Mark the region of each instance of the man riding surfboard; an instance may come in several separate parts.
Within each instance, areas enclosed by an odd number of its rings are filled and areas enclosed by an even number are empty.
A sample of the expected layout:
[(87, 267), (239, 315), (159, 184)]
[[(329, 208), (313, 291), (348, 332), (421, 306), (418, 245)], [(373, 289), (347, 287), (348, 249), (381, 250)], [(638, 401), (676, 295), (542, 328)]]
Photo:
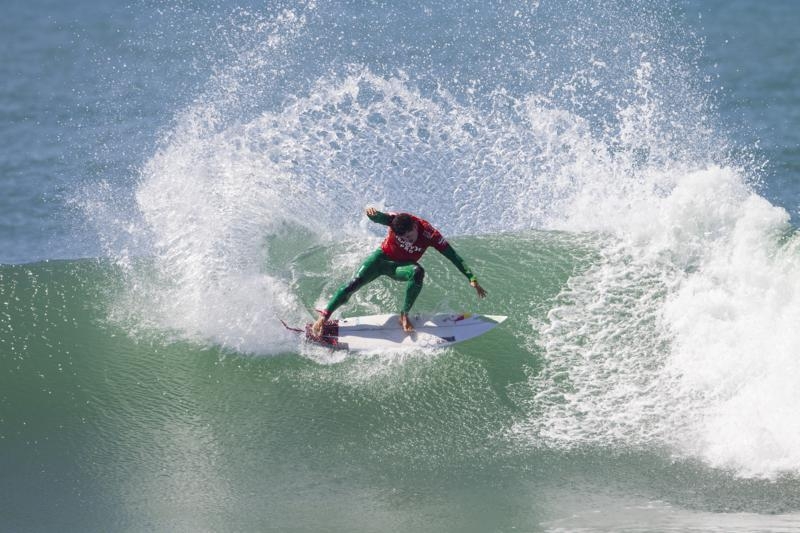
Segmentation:
[(449, 260), (466, 276), (479, 298), (484, 298), (487, 293), (480, 285), (470, 269), (438, 230), (427, 221), (407, 213), (383, 213), (372, 207), (368, 207), (365, 214), (374, 222), (389, 226), (388, 233), (381, 246), (367, 258), (359, 268), (352, 280), (338, 289), (325, 308), (320, 311), (320, 317), (312, 326), (312, 335), (320, 336), (324, 324), (335, 310), (348, 301), (351, 295), (365, 285), (382, 275), (388, 276), (395, 280), (407, 282), (404, 304), (400, 313), (400, 323), (405, 332), (413, 331), (414, 327), (407, 316), (423, 286), (424, 270), (418, 262), (428, 247), (432, 246)]

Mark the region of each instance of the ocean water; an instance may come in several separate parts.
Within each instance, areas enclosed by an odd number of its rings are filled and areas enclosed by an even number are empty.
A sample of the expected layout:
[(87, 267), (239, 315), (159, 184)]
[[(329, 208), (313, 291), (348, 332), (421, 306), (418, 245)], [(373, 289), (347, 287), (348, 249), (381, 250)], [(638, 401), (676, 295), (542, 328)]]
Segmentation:
[[(800, 6), (792, 1), (535, 1), (402, 3), (369, 1), (137, 2), (10, 0), (0, 28), (0, 531), (460, 531), (797, 531), (800, 527), (800, 289), (800, 88)], [(510, 316), (502, 327), (449, 350), (353, 355), (304, 345), (278, 322), (305, 323), (383, 236), (362, 214), (366, 205), (418, 213), (441, 229), (476, 272), (490, 296), (480, 302), (459, 273), (434, 250), (425, 255), (426, 281), (416, 311), (470, 311)], [(403, 295), (400, 285), (381, 279), (358, 292), (341, 315), (394, 311)]]

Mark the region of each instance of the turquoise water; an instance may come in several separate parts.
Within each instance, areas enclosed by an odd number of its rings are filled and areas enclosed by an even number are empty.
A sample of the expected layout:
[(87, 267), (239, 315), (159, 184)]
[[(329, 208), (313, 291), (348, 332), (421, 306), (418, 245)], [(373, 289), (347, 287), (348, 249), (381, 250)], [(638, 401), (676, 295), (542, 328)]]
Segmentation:
[[(19, 531), (792, 531), (800, 528), (800, 436), (797, 347), (798, 207), (797, 58), (800, 9), (791, 2), (483, 2), (401, 6), (368, 2), (164, 3), (118, 6), (86, 2), (11, 2), (0, 27), (0, 141), (0, 530)], [(477, 273), (490, 296), (480, 302), (458, 272), (434, 250), (425, 256), (426, 284), (415, 309), (509, 315), (502, 327), (450, 350), (354, 355), (303, 345), (278, 322), (304, 323), (383, 237), (363, 215), (365, 205), (414, 211), (438, 225)], [(399, 306), (403, 288), (383, 279), (356, 294), (343, 315), (385, 312)]]

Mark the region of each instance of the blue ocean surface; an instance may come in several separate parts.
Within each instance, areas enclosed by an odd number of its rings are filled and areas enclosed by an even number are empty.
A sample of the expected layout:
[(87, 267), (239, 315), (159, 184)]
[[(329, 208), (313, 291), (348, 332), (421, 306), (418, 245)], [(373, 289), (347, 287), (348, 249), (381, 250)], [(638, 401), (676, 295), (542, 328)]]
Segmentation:
[[(800, 529), (800, 332), (800, 239), (796, 232), (800, 214), (800, 5), (793, 1), (522, 0), (415, 3), (363, 1), (6, 1), (0, 29), (0, 531), (795, 531)], [(477, 339), (447, 349), (358, 355), (306, 345), (279, 323), (306, 323), (380, 242), (385, 231), (362, 214), (370, 206), (419, 214), (441, 230), (475, 272), (490, 296), (480, 301), (459, 272), (435, 250), (424, 255), (425, 285), (414, 309), (420, 312), (475, 312), (510, 316), (501, 326)], [(402, 302), (403, 285), (382, 278), (356, 293), (336, 316), (394, 312)]]

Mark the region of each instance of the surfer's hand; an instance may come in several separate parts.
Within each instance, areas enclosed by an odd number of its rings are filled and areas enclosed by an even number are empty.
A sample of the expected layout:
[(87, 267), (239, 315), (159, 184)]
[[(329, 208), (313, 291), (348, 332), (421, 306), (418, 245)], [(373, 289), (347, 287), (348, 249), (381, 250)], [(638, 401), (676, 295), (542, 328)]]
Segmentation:
[(372, 207), (368, 207), (366, 210), (366, 215), (369, 217), (374, 217), (377, 213), (378, 212), (376, 208)]
[(477, 281), (478, 280), (474, 280), (470, 282), (470, 284), (476, 291), (479, 298), (485, 298), (487, 294), (487, 293), (480, 285)]

